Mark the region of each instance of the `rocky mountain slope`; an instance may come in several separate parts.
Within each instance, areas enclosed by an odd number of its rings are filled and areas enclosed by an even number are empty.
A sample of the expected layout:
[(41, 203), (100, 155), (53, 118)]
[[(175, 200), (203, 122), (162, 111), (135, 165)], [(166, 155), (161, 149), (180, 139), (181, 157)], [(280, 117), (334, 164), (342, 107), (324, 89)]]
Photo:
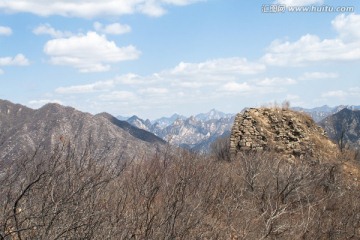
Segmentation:
[(70, 107), (66, 107), (56, 104), (48, 104), (37, 110), (30, 109), (24, 106), (6, 101), (0, 100), (0, 161), (10, 161), (17, 158), (32, 154), (36, 151), (40, 151), (45, 154), (49, 154), (61, 145), (73, 150), (76, 155), (81, 155), (86, 151), (90, 151), (93, 157), (101, 159), (121, 157), (131, 157), (137, 154), (145, 154), (148, 152), (154, 152), (163, 146), (165, 142), (159, 138), (148, 132), (136, 128), (127, 123), (116, 119), (110, 115), (106, 114), (92, 115), (88, 113), (84, 113)]
[(345, 147), (347, 144), (358, 149), (360, 148), (360, 110), (352, 110), (345, 108), (337, 113), (330, 116), (324, 119), (319, 123), (325, 130), (328, 134), (331, 139), (342, 147)]
[(229, 135), (232, 124), (233, 124), (234, 118), (222, 118), (217, 120), (213, 119), (206, 121), (197, 120), (194, 116), (184, 120), (179, 119), (172, 124), (165, 128), (160, 131), (158, 136), (160, 136), (164, 139), (168, 140), (169, 143), (180, 146), (197, 151), (204, 152), (208, 152), (210, 148), (211, 143), (219, 137), (225, 135)]
[(261, 151), (265, 150), (274, 151), (289, 159), (308, 157), (318, 160), (327, 159), (337, 153), (337, 147), (326, 135), (323, 129), (316, 124), (310, 117), (305, 114), (286, 109), (272, 108), (263, 108), (255, 109), (253, 108), (237, 115), (231, 133), (231, 137), (230, 144), (231, 152), (234, 156), (240, 151)]

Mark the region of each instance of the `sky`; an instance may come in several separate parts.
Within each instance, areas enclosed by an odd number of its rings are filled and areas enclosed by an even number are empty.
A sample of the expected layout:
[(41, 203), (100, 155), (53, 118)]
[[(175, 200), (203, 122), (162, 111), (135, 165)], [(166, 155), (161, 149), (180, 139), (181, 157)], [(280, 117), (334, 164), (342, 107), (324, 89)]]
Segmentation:
[(107, 112), (115, 116), (128, 116), (137, 115), (143, 118), (153, 119), (178, 113), (187, 116), (215, 109), (229, 113), (239, 112), (245, 107), (258, 107), (289, 101), (291, 105), (309, 108), (325, 105), (360, 105), (360, 1), (356, 0), (101, 0), (0, 0), (0, 99), (4, 99), (33, 108), (38, 108), (49, 102), (70, 106), (93, 114)]

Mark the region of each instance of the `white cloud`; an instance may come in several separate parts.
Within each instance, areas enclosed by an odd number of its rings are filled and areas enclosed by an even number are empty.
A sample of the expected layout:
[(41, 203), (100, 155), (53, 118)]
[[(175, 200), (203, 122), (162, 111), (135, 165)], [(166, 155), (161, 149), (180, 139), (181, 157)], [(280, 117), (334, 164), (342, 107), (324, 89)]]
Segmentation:
[(308, 5), (323, 4), (324, 0), (276, 0), (276, 3), (281, 4), (283, 4), (289, 6), (304, 6)]
[(360, 87), (352, 87), (345, 90), (339, 90), (329, 91), (322, 94), (321, 97), (326, 98), (351, 98), (355, 97), (359, 102), (360, 94)]
[(57, 30), (50, 26), (52, 25), (49, 24), (44, 24), (40, 25), (33, 30), (33, 33), (37, 35), (42, 35), (46, 34), (49, 35), (54, 38), (58, 38), (69, 37), (73, 35), (71, 32), (65, 31), (64, 32), (62, 31)]
[(286, 66), (295, 66), (304, 65), (315, 62), (328, 61), (341, 61), (360, 60), (360, 28), (358, 28), (360, 21), (360, 15), (351, 14), (346, 16), (344, 15), (337, 16), (332, 23), (338, 34), (337, 38), (329, 39), (321, 39), (318, 36), (309, 34), (303, 36), (298, 40), (294, 42), (276, 40), (271, 43), (262, 59), (263, 62), (269, 65)]
[(60, 0), (56, 1), (40, 0), (0, 0), (0, 10), (8, 12), (23, 12), (30, 13), (42, 16), (61, 15), (59, 16), (76, 17), (91, 18), (99, 16), (118, 16), (127, 14), (142, 13), (151, 16), (161, 16), (166, 12), (165, 5), (170, 5), (179, 6), (186, 5), (201, 1), (202, 0), (125, 0), (121, 1), (117, 0), (104, 0), (100, 1), (96, 0)]
[(293, 94), (287, 94), (285, 99), (289, 101), (293, 101), (298, 100), (301, 98), (297, 95)]
[(39, 108), (45, 105), (46, 104), (51, 103), (55, 103), (59, 104), (64, 105), (62, 101), (58, 100), (54, 99), (56, 100), (46, 99), (42, 99), (40, 100), (32, 100), (28, 102), (28, 105), (33, 108)]
[(131, 27), (128, 25), (124, 25), (119, 23), (115, 23), (104, 26), (104, 25), (98, 22), (95, 22), (94, 25), (94, 29), (98, 32), (100, 32), (106, 34), (111, 34), (118, 35), (130, 32), (131, 31)]
[(334, 79), (339, 77), (340, 76), (336, 73), (330, 72), (306, 72), (298, 79), (302, 80), (306, 80), (323, 79)]
[(9, 36), (12, 34), (12, 29), (9, 27), (4, 26), (0, 26), (0, 35)]
[(124, 74), (126, 75), (119, 76), (109, 80), (99, 81), (93, 83), (80, 85), (76, 85), (65, 87), (60, 87), (55, 89), (55, 92), (59, 94), (77, 94), (92, 93), (99, 92), (110, 91), (115, 88), (119, 85), (126, 85), (145, 84), (149, 84), (150, 82), (146, 77), (142, 77), (134, 74)]
[(124, 101), (133, 100), (137, 97), (136, 96), (133, 92), (127, 91), (112, 91), (112, 92), (105, 94), (100, 95), (99, 98), (100, 100), (105, 101)]
[(248, 97), (252, 94), (261, 97), (273, 94), (280, 91), (284, 92), (284, 88), (264, 86), (257, 85), (257, 81), (248, 79), (254, 74), (261, 73), (265, 70), (265, 65), (252, 62), (242, 58), (224, 58), (188, 63), (182, 62), (172, 68), (147, 75), (137, 75), (131, 73), (102, 81), (99, 81), (89, 84), (69, 86), (64, 86), (55, 90), (56, 96), (68, 99), (70, 94), (72, 99), (76, 99), (80, 102), (86, 101), (85, 105), (89, 105), (90, 102), (94, 104), (94, 96), (96, 96), (96, 103), (92, 110), (105, 111), (105, 109), (117, 109), (121, 106), (122, 111), (149, 111), (153, 110), (152, 115), (161, 108), (171, 110), (175, 105), (182, 108), (188, 108), (189, 105), (205, 105), (213, 101), (226, 101), (225, 98), (229, 98), (235, 94), (242, 95)]
[(55, 90), (56, 93), (63, 94), (72, 94), (89, 93), (103, 91), (111, 89), (114, 85), (114, 81), (110, 80), (108, 81), (101, 81), (90, 84), (82, 85), (78, 85), (66, 87), (60, 87)]
[(208, 83), (198, 82), (192, 82), (187, 81), (183, 82), (179, 82), (173, 83), (173, 86), (177, 87), (188, 88), (192, 89), (199, 88), (209, 85), (211, 85), (211, 83), (206, 84)]
[(205, 75), (213, 74), (220, 75), (234, 75), (234, 74), (238, 75), (255, 74), (263, 71), (266, 69), (265, 65), (259, 63), (251, 62), (244, 58), (239, 58), (233, 57), (235, 58), (222, 58), (218, 59), (210, 60), (200, 63), (188, 63), (182, 62), (173, 69), (171, 70), (171, 74), (184, 75), (194, 74)]
[(259, 86), (277, 86), (292, 85), (297, 83), (296, 80), (295, 80), (291, 78), (267, 78), (260, 80), (255, 83)]
[(242, 83), (232, 82), (228, 82), (220, 89), (227, 92), (246, 92), (250, 90), (251, 90), (251, 86), (247, 83), (246, 82)]
[(335, 91), (329, 91), (325, 93), (324, 92), (321, 96), (325, 98), (330, 97), (334, 97), (341, 98), (346, 96), (348, 94), (345, 91), (341, 90), (337, 90)]
[(22, 54), (18, 54), (14, 57), (1, 57), (0, 60), (0, 66), (24, 66), (29, 65), (29, 60)]
[(85, 35), (81, 35), (64, 38), (54, 39), (47, 42), (44, 48), (44, 52), (51, 57), (51, 63), (55, 65), (65, 65), (75, 67), (81, 72), (99, 72), (108, 71), (111, 63), (117, 63), (122, 61), (138, 59), (140, 52), (135, 47), (131, 45), (124, 47), (119, 47), (112, 41), (107, 40), (106, 36), (97, 34), (96, 32), (89, 32)]
[(339, 34), (339, 38), (345, 41), (351, 41), (349, 42), (356, 41), (360, 41), (360, 15), (353, 14), (347, 15), (342, 14), (338, 16), (332, 21), (332, 24), (335, 29)]
[(168, 89), (164, 88), (156, 87), (148, 87), (150, 88), (140, 89), (138, 92), (141, 94), (154, 95), (158, 95), (165, 94), (169, 92)]
[[(111, 98), (117, 99), (121, 99), (124, 94), (123, 89), (131, 89), (137, 92), (139, 98), (146, 102), (150, 100), (146, 96), (161, 97), (167, 96), (170, 102), (175, 100), (179, 93), (184, 93), (184, 97), (194, 96), (205, 98), (209, 97), (207, 92), (212, 91), (216, 92), (220, 89), (227, 92), (254, 91), (255, 87), (250, 85), (241, 79), (250, 74), (254, 74), (259, 73), (265, 70), (265, 65), (250, 62), (242, 58), (229, 58), (227, 59), (216, 59), (195, 63), (188, 63), (182, 62), (173, 68), (146, 76), (142, 76), (130, 73), (125, 75), (119, 76), (109, 80), (101, 81), (89, 84), (60, 87), (54, 91), (58, 94), (76, 94), (100, 92), (108, 91), (106, 93), (102, 93), (100, 99), (110, 101)], [(268, 88), (261, 93), (270, 92), (273, 90)], [(163, 86), (171, 86), (169, 89)], [(262, 86), (256, 86), (257, 90)]]
[(4, 72), (1, 68), (0, 71), (0, 75), (4, 74)]

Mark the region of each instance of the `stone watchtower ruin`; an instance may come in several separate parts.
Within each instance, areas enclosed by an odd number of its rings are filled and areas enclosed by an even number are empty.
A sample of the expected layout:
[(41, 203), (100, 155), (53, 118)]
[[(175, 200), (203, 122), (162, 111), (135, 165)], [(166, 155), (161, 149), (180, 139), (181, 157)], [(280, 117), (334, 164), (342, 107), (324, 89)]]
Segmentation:
[(320, 159), (337, 151), (336, 145), (328, 139), (324, 130), (320, 127), (307, 115), (287, 109), (275, 108), (251, 108), (236, 115), (232, 129), (230, 139), (230, 152), (232, 156), (236, 156), (238, 152), (261, 151), (274, 151), (288, 158), (302, 158), (306, 156)]

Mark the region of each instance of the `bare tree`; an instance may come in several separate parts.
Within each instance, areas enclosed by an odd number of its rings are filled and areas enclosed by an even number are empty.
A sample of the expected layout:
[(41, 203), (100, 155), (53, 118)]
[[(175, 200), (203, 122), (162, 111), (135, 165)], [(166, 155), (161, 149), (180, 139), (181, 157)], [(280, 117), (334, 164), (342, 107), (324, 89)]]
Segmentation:
[(212, 155), (214, 155), (217, 160), (222, 161), (230, 161), (231, 154), (230, 153), (230, 137), (228, 136), (224, 137), (220, 137), (215, 141), (211, 144), (211, 151)]
[(120, 158), (108, 159), (93, 159), (90, 150), (80, 156), (75, 156), (66, 149), (61, 148), (48, 157), (39, 152), (6, 165), (0, 172), (0, 239), (157, 239), (360, 239), (360, 190), (354, 175), (349, 176), (344, 173), (344, 163), (356, 170), (360, 169), (356, 162), (341, 162), (336, 159), (315, 163), (309, 159), (297, 159), (290, 161), (282, 156), (270, 152), (240, 153), (231, 161), (219, 161), (213, 157), (196, 154), (181, 150), (173, 150), (149, 156), (139, 156), (129, 161)]

